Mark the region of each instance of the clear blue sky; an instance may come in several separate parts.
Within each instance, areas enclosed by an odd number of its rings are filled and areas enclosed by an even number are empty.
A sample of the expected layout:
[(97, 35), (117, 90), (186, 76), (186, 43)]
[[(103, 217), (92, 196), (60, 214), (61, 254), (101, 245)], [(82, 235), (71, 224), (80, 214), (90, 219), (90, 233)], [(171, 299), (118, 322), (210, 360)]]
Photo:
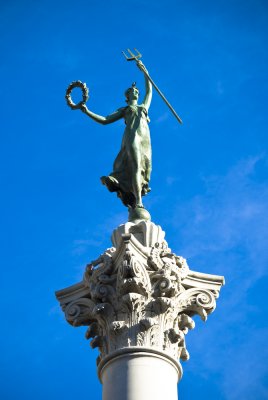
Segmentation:
[(110, 173), (114, 159), (119, 149), (124, 125), (120, 122), (104, 127), (95, 123), (80, 112), (70, 110), (65, 103), (65, 90), (71, 81), (79, 79), (87, 83), (90, 91), (89, 108), (103, 116), (124, 105), (124, 91), (134, 80), (143, 92), (143, 78), (138, 69), (122, 57), (121, 50), (136, 47), (144, 54), (143, 59), (152, 76), (184, 121), (183, 127), (179, 125), (155, 92), (150, 111), (153, 155), (152, 191), (145, 200), (154, 222), (162, 226), (172, 251), (187, 258), (191, 269), (225, 276), (226, 282), (216, 309), (205, 324), (197, 320), (196, 329), (188, 334), (187, 343), (191, 359), (183, 364), (184, 376), (179, 387), (180, 399), (263, 400), (268, 398), (267, 371), (267, 330), (268, 199), (267, 172), (268, 14), (268, 2), (257, 0), (202, 0), (176, 1), (168, 0), (58, 1), (2, 0), (0, 4), (1, 140), (0, 154), (1, 198), (1, 348), (0, 398), (6, 400), (101, 399), (101, 387), (96, 376), (95, 360), (98, 353), (92, 351), (84, 338), (84, 328), (74, 329), (66, 324), (54, 296), (54, 291), (80, 281), (86, 263), (95, 258), (110, 245), (110, 235), (117, 225), (126, 221), (127, 212), (118, 199), (100, 184), (99, 177)]

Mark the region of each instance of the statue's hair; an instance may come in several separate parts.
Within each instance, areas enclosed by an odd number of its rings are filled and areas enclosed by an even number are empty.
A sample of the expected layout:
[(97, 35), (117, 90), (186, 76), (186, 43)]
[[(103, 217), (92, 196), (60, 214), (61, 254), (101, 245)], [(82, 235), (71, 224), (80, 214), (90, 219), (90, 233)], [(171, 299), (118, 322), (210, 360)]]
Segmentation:
[(136, 82), (133, 82), (132, 85), (132, 87), (128, 88), (125, 92), (125, 96), (127, 100), (126, 100), (127, 102), (129, 98), (129, 94), (132, 89), (135, 88), (138, 90), (138, 94), (139, 92), (139, 91), (137, 87), (136, 86)]

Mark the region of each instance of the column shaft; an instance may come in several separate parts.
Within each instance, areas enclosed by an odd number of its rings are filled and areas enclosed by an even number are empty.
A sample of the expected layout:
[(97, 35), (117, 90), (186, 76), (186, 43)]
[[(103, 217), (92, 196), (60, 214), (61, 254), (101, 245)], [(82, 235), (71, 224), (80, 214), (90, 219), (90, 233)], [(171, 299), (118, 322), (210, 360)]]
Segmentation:
[(179, 372), (176, 366), (169, 360), (163, 357), (153, 353), (128, 353), (116, 357), (107, 362), (100, 371), (100, 375), (103, 386), (103, 395), (102, 400), (161, 400), (165, 399), (172, 400), (178, 400), (177, 387), (179, 376)]

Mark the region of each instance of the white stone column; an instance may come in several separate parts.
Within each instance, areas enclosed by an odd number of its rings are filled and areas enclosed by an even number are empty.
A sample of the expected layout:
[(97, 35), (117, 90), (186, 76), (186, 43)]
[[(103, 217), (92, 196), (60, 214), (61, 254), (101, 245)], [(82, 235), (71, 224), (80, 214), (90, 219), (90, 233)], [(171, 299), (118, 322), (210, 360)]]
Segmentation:
[(92, 348), (98, 347), (100, 352), (97, 362), (99, 378), (103, 385), (103, 400), (138, 400), (159, 399), (177, 400), (177, 384), (181, 377), (182, 371), (179, 359), (186, 360), (190, 357), (186, 348), (185, 337), (189, 329), (195, 328), (192, 316), (198, 314), (204, 321), (216, 306), (216, 299), (224, 282), (223, 277), (190, 271), (185, 259), (172, 253), (164, 238), (165, 234), (160, 227), (148, 221), (141, 221), (137, 224), (129, 222), (118, 227), (112, 234), (113, 247), (107, 250), (97, 259), (88, 264), (82, 282), (55, 293), (68, 321), (72, 326), (88, 325), (86, 339), (92, 339), (90, 344)]
[(99, 374), (103, 387), (103, 400), (149, 400), (147, 399), (162, 400), (164, 399), (173, 400), (178, 400), (177, 389), (178, 381), (181, 375), (181, 367), (170, 359), (154, 352), (145, 351), (141, 352), (120, 352), (101, 366)]

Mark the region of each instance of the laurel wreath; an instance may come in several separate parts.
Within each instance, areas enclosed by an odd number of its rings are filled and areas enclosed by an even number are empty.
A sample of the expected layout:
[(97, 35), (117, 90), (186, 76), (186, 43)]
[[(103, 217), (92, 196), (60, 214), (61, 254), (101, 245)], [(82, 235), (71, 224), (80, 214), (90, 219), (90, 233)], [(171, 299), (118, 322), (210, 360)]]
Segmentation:
[[(65, 97), (68, 105), (71, 109), (78, 109), (82, 106), (81, 105), (86, 103), (89, 97), (88, 88), (87, 89), (86, 83), (84, 83), (78, 80), (71, 83), (67, 88)], [(74, 88), (77, 88), (75, 87), (81, 88), (82, 92), (82, 99), (79, 103), (75, 104), (72, 99), (71, 97), (71, 93)]]

